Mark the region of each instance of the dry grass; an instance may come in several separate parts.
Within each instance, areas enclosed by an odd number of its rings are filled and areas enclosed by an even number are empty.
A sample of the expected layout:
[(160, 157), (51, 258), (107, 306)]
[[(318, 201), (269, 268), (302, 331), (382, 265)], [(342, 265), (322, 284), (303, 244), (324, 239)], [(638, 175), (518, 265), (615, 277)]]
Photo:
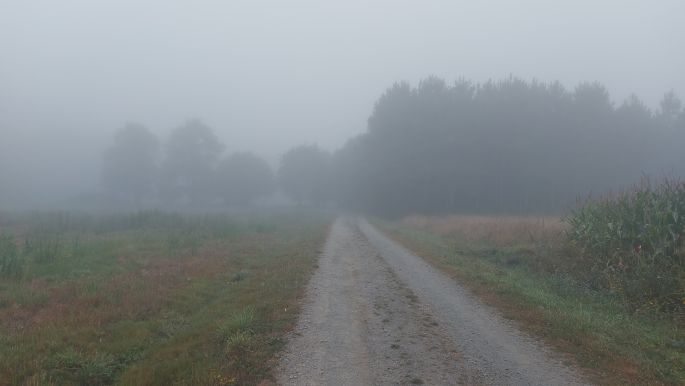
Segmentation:
[(443, 236), (453, 237), (467, 242), (486, 243), (501, 247), (519, 245), (523, 243), (556, 242), (562, 238), (567, 226), (559, 217), (507, 216), (450, 215), (449, 215), (447, 216), (410, 216), (400, 221), (405, 225), (424, 230)]

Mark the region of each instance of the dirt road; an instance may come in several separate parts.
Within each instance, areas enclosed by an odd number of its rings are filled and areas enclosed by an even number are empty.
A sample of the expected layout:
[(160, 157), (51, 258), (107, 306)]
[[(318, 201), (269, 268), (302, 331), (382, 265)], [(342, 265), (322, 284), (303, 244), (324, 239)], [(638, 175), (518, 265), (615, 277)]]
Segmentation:
[(462, 384), (511, 385), (565, 385), (586, 384), (580, 377), (540, 344), (516, 329), (512, 324), (498, 316), (497, 312), (481, 304), (455, 282), (380, 233), (363, 219), (341, 218), (334, 223), (316, 273), (309, 284), (305, 306), (297, 326), (281, 359), (278, 377), (281, 385), (377, 385), (418, 384), (439, 385)]

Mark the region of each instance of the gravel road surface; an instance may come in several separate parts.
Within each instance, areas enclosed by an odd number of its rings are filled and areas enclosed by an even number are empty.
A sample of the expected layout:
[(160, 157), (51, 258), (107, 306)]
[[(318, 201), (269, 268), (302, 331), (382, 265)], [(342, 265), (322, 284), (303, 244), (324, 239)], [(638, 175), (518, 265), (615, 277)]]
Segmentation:
[(316, 272), (308, 286), (304, 308), (299, 321), (280, 360), (278, 382), (284, 385), (482, 385), (574, 385), (587, 384), (574, 370), (563, 364), (559, 358), (540, 343), (521, 332), (510, 322), (500, 317), (496, 311), (480, 303), (457, 283), (379, 232), (364, 219), (341, 217), (334, 223)]

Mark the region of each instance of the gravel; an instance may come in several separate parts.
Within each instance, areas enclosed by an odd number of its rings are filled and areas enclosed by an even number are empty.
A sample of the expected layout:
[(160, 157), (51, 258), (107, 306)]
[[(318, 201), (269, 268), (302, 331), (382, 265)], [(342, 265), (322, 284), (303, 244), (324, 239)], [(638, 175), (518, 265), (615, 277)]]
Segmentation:
[(459, 385), (567, 385), (586, 384), (575, 370), (563, 364), (558, 356), (502, 318), (496, 311), (480, 303), (457, 283), (379, 232), (364, 219), (341, 217), (334, 223), (316, 272), (308, 286), (305, 304), (298, 323), (280, 360), (277, 377), (281, 385)]

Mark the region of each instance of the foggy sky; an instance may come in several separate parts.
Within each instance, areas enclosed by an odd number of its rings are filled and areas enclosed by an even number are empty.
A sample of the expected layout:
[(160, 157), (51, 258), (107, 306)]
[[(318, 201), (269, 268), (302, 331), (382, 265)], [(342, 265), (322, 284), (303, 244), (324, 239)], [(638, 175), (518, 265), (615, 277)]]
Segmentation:
[(685, 97), (685, 53), (683, 49), (685, 1), (546, 1), (542, 0), (498, 1), (234, 1), (96, 1), (0, 0), (0, 177), (9, 187), (5, 203), (27, 195), (39, 200), (97, 189), (102, 151), (114, 131), (128, 121), (140, 122), (162, 136), (188, 118), (199, 117), (212, 127), (227, 146), (227, 151), (252, 150), (275, 165), (281, 153), (300, 143), (317, 143), (330, 151), (343, 145), (346, 139), (364, 130), (376, 98), (396, 80), (415, 82), (432, 74), (451, 81), (461, 77), (478, 81), (502, 78), (511, 74), (528, 79), (559, 80), (571, 89), (579, 82), (597, 80), (607, 86), (617, 104), (633, 92), (654, 109), (664, 92), (673, 89)]

